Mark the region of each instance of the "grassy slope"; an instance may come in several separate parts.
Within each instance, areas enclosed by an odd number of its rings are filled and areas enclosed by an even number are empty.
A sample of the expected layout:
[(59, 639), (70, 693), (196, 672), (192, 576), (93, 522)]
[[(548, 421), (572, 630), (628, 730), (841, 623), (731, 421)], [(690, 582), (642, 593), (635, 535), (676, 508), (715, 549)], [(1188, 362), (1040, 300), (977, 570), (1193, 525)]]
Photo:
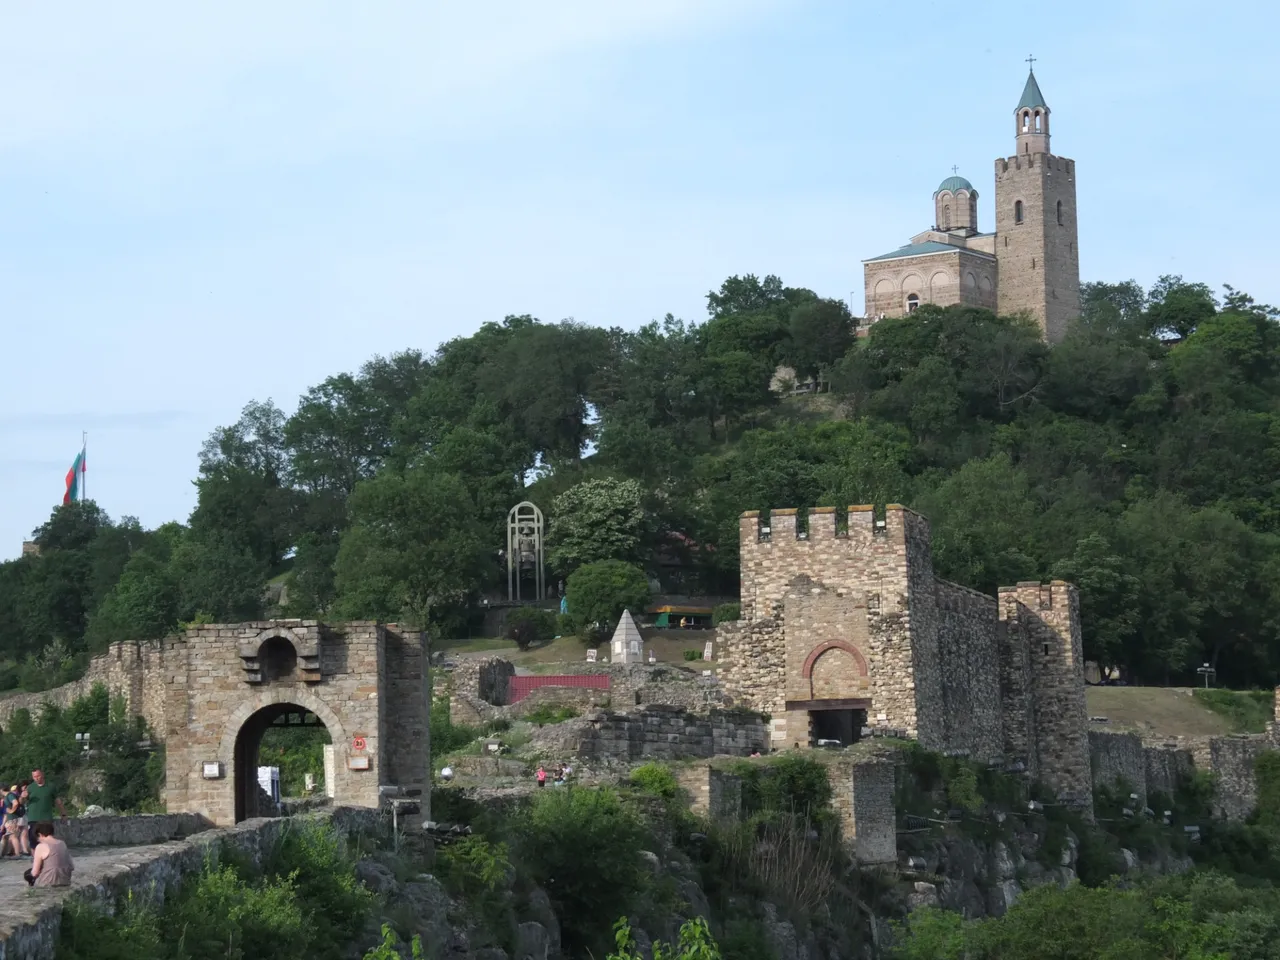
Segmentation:
[(1237, 732), (1237, 727), (1224, 716), (1211, 710), (1185, 688), (1125, 687), (1090, 687), (1087, 692), (1089, 716), (1106, 716), (1110, 723), (1092, 725), (1093, 729), (1131, 730), (1155, 737), (1197, 737), (1222, 735)]

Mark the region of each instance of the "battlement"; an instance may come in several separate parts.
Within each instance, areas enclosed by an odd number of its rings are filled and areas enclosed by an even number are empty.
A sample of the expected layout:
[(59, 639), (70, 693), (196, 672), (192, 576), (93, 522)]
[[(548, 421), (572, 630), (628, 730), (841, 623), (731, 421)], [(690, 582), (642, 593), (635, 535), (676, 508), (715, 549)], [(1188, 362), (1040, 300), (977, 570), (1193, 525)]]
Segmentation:
[(1063, 173), (1069, 181), (1074, 179), (1075, 167), (1075, 160), (1048, 154), (1017, 154), (1004, 158), (996, 158), (995, 163), (995, 175), (997, 180), (1009, 174), (1011, 167), (1014, 172), (1043, 168), (1052, 173)]
[(1005, 586), (998, 589), (1002, 610), (1008, 609), (1007, 605), (1013, 603), (1020, 604), (1032, 610), (1054, 610), (1065, 613), (1070, 613), (1072, 603), (1077, 602), (1078, 591), (1074, 585), (1060, 580), (1048, 581), (1050, 582), (1030, 581), (1019, 582), (1016, 586)]
[(745, 511), (740, 518), (740, 539), (743, 546), (752, 543), (763, 545), (841, 540), (867, 540), (880, 539), (900, 543), (908, 536), (928, 536), (928, 521), (920, 514), (899, 504), (889, 504), (878, 507), (874, 505), (849, 505), (842, 516), (835, 506), (814, 507), (804, 510), (793, 508), (773, 508), (765, 519), (760, 510)]

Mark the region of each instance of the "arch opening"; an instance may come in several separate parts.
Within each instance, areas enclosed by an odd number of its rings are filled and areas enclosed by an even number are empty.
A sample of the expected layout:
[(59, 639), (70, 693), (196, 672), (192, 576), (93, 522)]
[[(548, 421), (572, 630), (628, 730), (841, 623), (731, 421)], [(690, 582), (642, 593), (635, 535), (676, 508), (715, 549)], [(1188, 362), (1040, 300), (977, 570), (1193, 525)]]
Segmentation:
[[(312, 796), (333, 796), (333, 785), (325, 782), (324, 747), (333, 743), (331, 732), (318, 715), (300, 705), (288, 701), (266, 705), (250, 715), (243, 723), (237, 733), (234, 746), (233, 769), (235, 800), (235, 822), (256, 817), (280, 816), (282, 798), (308, 796), (307, 782), (310, 775)], [(292, 652), (292, 645), (283, 640), (284, 645)]]
[(913, 313), (918, 309), (920, 301), (918, 295), (913, 292), (906, 297), (906, 308), (908, 313)]
[(259, 651), (259, 658), (262, 670), (262, 678), (264, 682), (295, 682), (298, 678), (298, 657), (296, 648), (287, 638), (280, 636), (272, 636), (264, 641)]

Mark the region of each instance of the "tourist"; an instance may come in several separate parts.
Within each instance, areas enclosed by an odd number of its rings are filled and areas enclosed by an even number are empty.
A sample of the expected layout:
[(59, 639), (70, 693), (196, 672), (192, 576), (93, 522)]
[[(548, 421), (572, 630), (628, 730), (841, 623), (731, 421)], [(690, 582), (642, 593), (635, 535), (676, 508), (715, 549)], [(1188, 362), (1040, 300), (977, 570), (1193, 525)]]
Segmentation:
[(557, 766), (554, 783), (557, 786), (563, 785), (565, 777), (563, 764)]
[(547, 774), (543, 766), (539, 765), (536, 775), (537, 787), (545, 787)]
[(13, 856), (31, 856), (31, 850), (27, 830), (26, 791), (27, 781), (20, 781), (10, 787), (3, 800), (3, 826), (0, 830), (0, 856), (7, 852)]
[(62, 799), (58, 797), (52, 784), (46, 782), (43, 772), (38, 769), (32, 771), (32, 781), (27, 787), (26, 815), (29, 826), (29, 836), (28, 841), (31, 848), (35, 847), (37, 843), (35, 825), (41, 822), (51, 822), (54, 818), (55, 805), (60, 816), (65, 819), (66, 814)]
[(49, 821), (40, 821), (33, 826), (38, 842), (34, 853), (32, 866), (23, 874), (29, 885), (36, 886), (70, 886), (74, 865), (69, 851), (65, 842), (54, 835), (54, 824)]

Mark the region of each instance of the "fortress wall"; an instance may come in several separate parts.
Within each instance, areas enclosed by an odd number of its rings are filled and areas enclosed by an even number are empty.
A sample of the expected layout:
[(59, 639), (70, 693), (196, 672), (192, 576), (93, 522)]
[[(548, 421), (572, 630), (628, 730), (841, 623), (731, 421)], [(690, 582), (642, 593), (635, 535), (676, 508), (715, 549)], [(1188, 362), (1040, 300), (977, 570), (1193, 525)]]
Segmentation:
[(998, 606), (996, 599), (953, 583), (936, 579), (934, 583), (939, 628), (945, 728), (945, 740), (950, 750), (967, 750), (972, 758), (981, 762), (999, 762), (1004, 756), (1001, 726), (1000, 654), (997, 634)]
[(1184, 780), (1189, 778), (1195, 773), (1195, 765), (1191, 752), (1176, 745), (1160, 744), (1149, 744), (1144, 747), (1144, 758), (1145, 778), (1149, 794), (1160, 793), (1172, 798)]
[(1272, 745), (1264, 738), (1259, 736), (1229, 736), (1211, 738), (1208, 743), (1209, 768), (1215, 779), (1214, 805), (1216, 814), (1230, 821), (1243, 821), (1252, 814), (1257, 805), (1257, 789), (1255, 766), (1258, 756)]
[(64, 710), (88, 695), (96, 684), (103, 683), (112, 698), (125, 696), (129, 713), (144, 717), (155, 736), (162, 739), (164, 735), (164, 686), (165, 644), (160, 642), (144, 643), (129, 643), (112, 644), (105, 653), (91, 659), (85, 675), (79, 680), (40, 692), (11, 693), (0, 697), (0, 729), (7, 727), (16, 711), (27, 710), (36, 720), (46, 702)]
[(1088, 733), (1092, 782), (1095, 788), (1104, 787), (1111, 790), (1123, 789), (1138, 794), (1140, 803), (1145, 805), (1149, 788), (1147, 781), (1147, 762), (1146, 751), (1138, 734), (1093, 730)]

